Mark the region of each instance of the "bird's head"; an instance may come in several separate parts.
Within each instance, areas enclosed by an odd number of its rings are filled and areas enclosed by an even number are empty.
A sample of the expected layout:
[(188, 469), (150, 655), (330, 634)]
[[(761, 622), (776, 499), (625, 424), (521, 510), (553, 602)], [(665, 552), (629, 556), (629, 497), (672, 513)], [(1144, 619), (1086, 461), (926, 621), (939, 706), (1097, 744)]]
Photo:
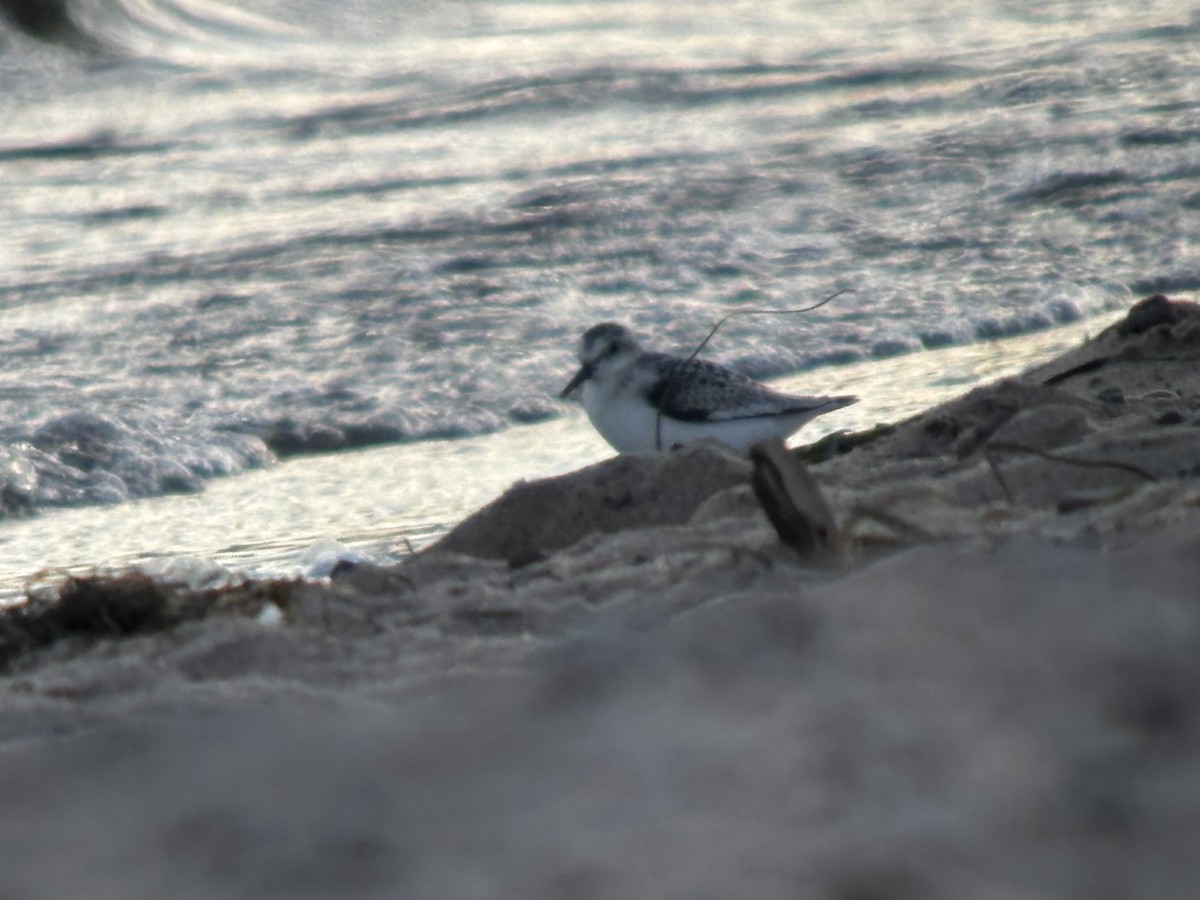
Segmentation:
[(638, 341), (626, 327), (616, 323), (606, 322), (591, 327), (581, 337), (579, 347), (580, 368), (561, 393), (560, 397), (565, 398), (591, 378), (614, 372), (628, 365), (641, 351)]

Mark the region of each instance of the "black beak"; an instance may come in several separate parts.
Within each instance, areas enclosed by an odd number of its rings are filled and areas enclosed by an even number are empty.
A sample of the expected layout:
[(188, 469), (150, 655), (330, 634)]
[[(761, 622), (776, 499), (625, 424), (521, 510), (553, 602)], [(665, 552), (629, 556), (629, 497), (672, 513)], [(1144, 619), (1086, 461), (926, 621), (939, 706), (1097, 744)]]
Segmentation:
[(584, 382), (594, 374), (594, 366), (589, 363), (584, 363), (560, 394), (560, 398), (566, 398)]

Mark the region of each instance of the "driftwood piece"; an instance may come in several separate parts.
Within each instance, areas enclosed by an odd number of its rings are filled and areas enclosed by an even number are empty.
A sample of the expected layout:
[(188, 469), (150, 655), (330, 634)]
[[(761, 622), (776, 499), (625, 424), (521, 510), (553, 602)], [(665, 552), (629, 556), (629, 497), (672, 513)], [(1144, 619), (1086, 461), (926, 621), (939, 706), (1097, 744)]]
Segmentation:
[(751, 476), (751, 483), (756, 497), (782, 541), (796, 549), (803, 557), (834, 549), (838, 541), (838, 530), (833, 511), (820, 488), (803, 463), (788, 451), (780, 439), (768, 439), (751, 447), (750, 457), (754, 467)]

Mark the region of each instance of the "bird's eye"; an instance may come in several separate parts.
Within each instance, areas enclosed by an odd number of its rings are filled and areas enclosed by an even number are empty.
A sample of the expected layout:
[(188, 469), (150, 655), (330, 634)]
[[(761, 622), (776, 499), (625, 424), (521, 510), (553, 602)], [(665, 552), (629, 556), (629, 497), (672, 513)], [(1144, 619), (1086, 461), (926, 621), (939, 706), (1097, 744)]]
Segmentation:
[(611, 357), (616, 355), (619, 349), (619, 347), (615, 344), (611, 344), (607, 349), (604, 355), (607, 357)]

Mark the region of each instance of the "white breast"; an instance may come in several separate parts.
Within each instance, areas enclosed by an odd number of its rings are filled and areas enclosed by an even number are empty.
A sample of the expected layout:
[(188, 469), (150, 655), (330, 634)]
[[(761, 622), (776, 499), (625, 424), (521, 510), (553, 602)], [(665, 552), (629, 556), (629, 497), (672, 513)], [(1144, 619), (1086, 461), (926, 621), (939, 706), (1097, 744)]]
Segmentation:
[(637, 453), (652, 452), (656, 449), (655, 434), (656, 411), (648, 403), (627, 393), (616, 393), (608, 391), (593, 381), (588, 381), (583, 385), (582, 400), (586, 411), (594, 427), (620, 453)]

